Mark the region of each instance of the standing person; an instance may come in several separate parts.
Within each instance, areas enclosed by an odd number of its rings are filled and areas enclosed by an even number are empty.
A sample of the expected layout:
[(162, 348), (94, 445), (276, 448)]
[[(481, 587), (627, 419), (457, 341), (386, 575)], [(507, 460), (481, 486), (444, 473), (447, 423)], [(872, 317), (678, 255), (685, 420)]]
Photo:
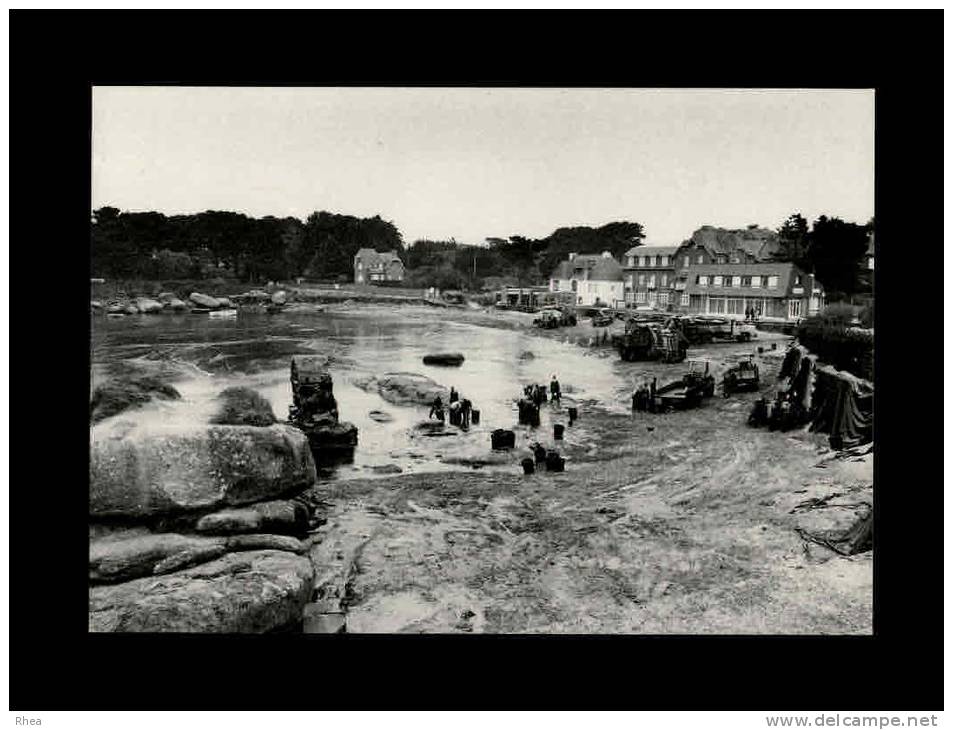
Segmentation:
[(561, 404), (561, 389), (560, 384), (555, 374), (553, 374), (552, 379), (550, 384), (551, 400)]
[(436, 415), (439, 420), (443, 421), (443, 409), (441, 396), (437, 395), (432, 403), (428, 417), (428, 420), (432, 418)]
[(650, 391), (649, 412), (655, 412), (655, 406), (657, 383), (657, 378), (653, 378), (650, 385)]
[(455, 402), (459, 399), (459, 395), (453, 386), (452, 386), (450, 391), (449, 402), (451, 404)]
[(470, 415), (472, 407), (472, 402), (468, 399), (462, 399), (461, 404), (461, 427), (465, 429), (469, 428), (470, 422)]

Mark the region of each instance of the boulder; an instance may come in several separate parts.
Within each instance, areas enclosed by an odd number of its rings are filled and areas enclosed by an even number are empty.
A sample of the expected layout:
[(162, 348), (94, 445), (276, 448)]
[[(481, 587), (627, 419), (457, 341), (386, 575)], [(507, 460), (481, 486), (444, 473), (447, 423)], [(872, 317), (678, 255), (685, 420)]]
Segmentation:
[(131, 315), (139, 314), (139, 308), (134, 304), (131, 303), (124, 306), (122, 310), (123, 313)]
[(109, 304), (106, 308), (107, 314), (125, 314), (126, 305), (122, 304)]
[(245, 534), (228, 537), (224, 547), (230, 552), (235, 552), (249, 550), (280, 550), (299, 554), (303, 554), (308, 551), (308, 545), (302, 541), (288, 535), (266, 534)]
[(198, 292), (194, 292), (190, 294), (189, 299), (195, 304), (199, 306), (215, 309), (220, 306), (218, 299)]
[[(91, 540), (89, 547), (89, 580), (93, 583), (105, 583), (126, 581), (153, 574), (155, 567), (164, 561), (189, 551), (204, 550), (206, 555), (210, 549), (217, 549), (218, 553), (205, 559), (209, 560), (219, 557), (225, 552), (222, 540), (203, 536), (187, 536), (173, 533), (155, 534), (141, 534), (130, 531), (121, 531), (106, 537)], [(191, 564), (202, 561), (196, 558)]]
[(89, 479), (89, 515), (94, 516), (119, 516), (142, 518), (174, 514), (192, 510), (207, 510), (268, 500), (300, 492), (315, 482), (316, 476), (315, 463), (305, 435), (293, 426), (278, 424), (268, 427), (191, 424), (136, 423), (113, 420), (91, 428)]
[(233, 302), (229, 298), (225, 297), (216, 298), (218, 303), (219, 307), (224, 308), (233, 308), (234, 306)]
[(318, 451), (329, 450), (353, 450), (358, 441), (358, 429), (354, 424), (347, 422), (333, 422), (326, 420), (317, 424), (304, 429), (312, 448)]
[(166, 302), (166, 307), (171, 310), (180, 311), (187, 309), (188, 307), (187, 303), (180, 299), (175, 298)]
[(276, 291), (271, 297), (271, 302), (275, 304), (282, 305), (286, 304), (288, 297), (286, 291)]
[(172, 555), (156, 564), (152, 574), (159, 575), (171, 573), (220, 558), (227, 552), (226, 546), (219, 544), (212, 544), (208, 545), (192, 547)]
[(187, 632), (210, 633), (262, 633), (300, 623), (303, 609), (310, 596), (314, 574), (313, 566), (307, 557), (280, 550), (255, 550), (229, 553), (219, 559), (167, 575), (147, 577), (116, 585), (92, 586), (89, 592), (89, 632)]
[(449, 390), (434, 381), (426, 376), (414, 373), (398, 372), (400, 373), (389, 373), (369, 381), (354, 381), (360, 387), (375, 388), (382, 398), (394, 404), (430, 406), (434, 399), (439, 395), (445, 404), (449, 401)]
[(136, 300), (136, 305), (140, 313), (157, 313), (162, 311), (163, 307), (162, 303), (153, 299), (141, 297)]
[(235, 386), (224, 389), (217, 397), (220, 405), (217, 411), (211, 418), (210, 423), (231, 425), (269, 426), (277, 422), (270, 402), (253, 389), (241, 386)]
[(175, 388), (156, 377), (147, 375), (138, 375), (114, 379), (101, 384), (93, 391), (90, 401), (90, 423), (97, 423), (107, 418), (132, 408), (136, 408), (154, 399), (177, 400), (182, 398)]
[(177, 294), (170, 292), (162, 292), (157, 295), (156, 299), (163, 304), (167, 304), (173, 301), (178, 299)]
[(237, 509), (227, 509), (207, 514), (198, 520), (195, 529), (200, 533), (227, 534), (263, 532), (292, 533), (304, 532), (308, 528), (309, 516), (304, 505), (299, 502), (287, 500), (276, 500), (258, 503)]
[(97, 310), (99, 310), (103, 308), (103, 303), (97, 300), (92, 300), (90, 303), (91, 308)]

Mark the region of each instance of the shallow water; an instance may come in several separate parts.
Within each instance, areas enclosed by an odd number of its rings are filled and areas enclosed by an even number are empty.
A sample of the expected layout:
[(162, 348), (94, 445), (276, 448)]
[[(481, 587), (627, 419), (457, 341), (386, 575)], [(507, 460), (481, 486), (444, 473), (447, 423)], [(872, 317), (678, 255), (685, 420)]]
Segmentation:
[[(617, 358), (605, 358), (587, 350), (520, 331), (491, 328), (449, 321), (441, 310), (364, 306), (342, 311), (290, 311), (276, 315), (241, 310), (235, 320), (216, 320), (200, 315), (127, 317), (122, 319), (94, 318), (91, 343), (94, 374), (104, 366), (130, 361), (162, 365), (176, 373), (175, 384), (184, 399), (178, 403), (157, 403), (131, 416), (138, 419), (205, 421), (214, 411), (216, 394), (232, 384), (252, 386), (270, 401), (279, 420), (286, 418), (291, 398), (289, 367), (293, 353), (314, 353), (328, 356), (341, 418), (358, 426), (360, 439), (352, 462), (326, 470), (325, 478), (374, 477), (374, 469), (394, 464), (405, 472), (469, 470), (475, 461), (483, 469), (512, 471), (520, 458), (513, 454), (493, 454), (488, 433), (497, 428), (514, 428), (517, 419), (515, 401), (526, 383), (547, 383), (556, 373), (564, 390), (563, 408), (543, 406), (540, 427), (534, 434), (521, 433), (521, 442), (532, 436), (551, 443), (553, 422), (565, 422), (565, 405), (576, 402), (579, 406), (627, 413), (632, 371), (618, 369)], [(365, 392), (354, 384), (355, 379), (390, 372), (421, 373), (469, 398), (481, 413), (481, 423), (465, 433), (449, 425), (443, 437), (422, 436), (413, 426), (427, 419), (428, 407), (391, 405), (375, 392)], [(421, 362), (425, 353), (460, 351), (467, 358), (461, 367), (426, 366)], [(381, 424), (368, 416), (373, 409), (388, 413), (394, 420)], [(520, 358), (528, 350), (534, 357)]]

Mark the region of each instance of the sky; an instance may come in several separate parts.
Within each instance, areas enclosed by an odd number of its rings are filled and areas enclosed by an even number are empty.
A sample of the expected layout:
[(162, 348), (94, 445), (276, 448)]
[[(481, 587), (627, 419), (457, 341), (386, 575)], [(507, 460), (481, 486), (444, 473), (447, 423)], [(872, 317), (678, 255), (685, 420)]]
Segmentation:
[(480, 244), (488, 237), (544, 237), (561, 226), (598, 225), (621, 220), (642, 222), (648, 244), (678, 244), (704, 224), (738, 229), (754, 223), (776, 229), (794, 211), (812, 220), (822, 213), (865, 224), (874, 214), (874, 92), (870, 90), (694, 90), (672, 89), (94, 87), (93, 93), (92, 148), (92, 208), (110, 205), (125, 211), (153, 210), (171, 214), (230, 209), (253, 216), (305, 217), (318, 209), (364, 217), (377, 215), (396, 224), (407, 244), (422, 237)]

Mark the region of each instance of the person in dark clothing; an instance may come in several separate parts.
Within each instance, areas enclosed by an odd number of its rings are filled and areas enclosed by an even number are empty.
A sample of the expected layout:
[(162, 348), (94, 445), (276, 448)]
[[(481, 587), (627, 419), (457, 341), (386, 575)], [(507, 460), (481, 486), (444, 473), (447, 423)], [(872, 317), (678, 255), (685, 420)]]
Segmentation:
[(472, 404), (470, 400), (464, 398), (461, 401), (461, 422), (460, 424), (461, 428), (465, 429), (469, 428), (470, 422), (470, 415), (472, 408)]
[(650, 384), (649, 393), (649, 406), (648, 410), (654, 413), (656, 408), (656, 400), (657, 378), (653, 378)]
[(432, 403), (428, 417), (428, 420), (436, 416), (439, 420), (443, 421), (443, 407), (442, 400), (438, 394)]
[(551, 400), (552, 400), (560, 404), (561, 400), (561, 390), (559, 382), (554, 373), (552, 380), (550, 384)]
[(453, 386), (452, 386), (450, 391), (449, 402), (451, 404), (455, 402), (459, 399), (459, 395)]

